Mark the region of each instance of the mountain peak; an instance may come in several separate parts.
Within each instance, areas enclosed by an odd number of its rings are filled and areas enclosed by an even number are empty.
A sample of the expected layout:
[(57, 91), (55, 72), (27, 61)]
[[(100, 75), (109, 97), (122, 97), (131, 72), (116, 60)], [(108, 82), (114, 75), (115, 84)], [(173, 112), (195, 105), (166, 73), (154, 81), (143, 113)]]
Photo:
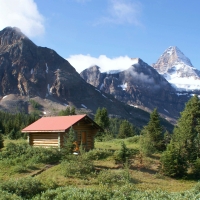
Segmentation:
[(181, 62), (189, 66), (193, 67), (193, 66), (189, 58), (186, 57), (177, 46), (170, 46), (165, 52), (171, 55), (174, 55), (176, 58), (177, 59), (176, 62)]
[(4, 46), (11, 45), (20, 41), (24, 39), (28, 39), (29, 41), (28, 37), (23, 34), (19, 28), (15, 27), (8, 27), (4, 28), (1, 32), (0, 30), (0, 48)]
[(155, 64), (153, 64), (153, 66), (159, 73), (163, 74), (172, 69), (175, 65), (180, 65), (178, 64), (185, 65), (190, 67), (194, 67), (193, 66), (191, 62), (190, 59), (185, 56), (178, 47), (174, 46), (170, 46), (170, 47), (166, 49)]
[(159, 73), (163, 75), (166, 80), (168, 80), (176, 90), (181, 90), (181, 91), (185, 90), (189, 91), (190, 90), (199, 89), (200, 87), (200, 71), (194, 68), (189, 58), (186, 57), (177, 46), (170, 46), (160, 57), (156, 63), (152, 65)]

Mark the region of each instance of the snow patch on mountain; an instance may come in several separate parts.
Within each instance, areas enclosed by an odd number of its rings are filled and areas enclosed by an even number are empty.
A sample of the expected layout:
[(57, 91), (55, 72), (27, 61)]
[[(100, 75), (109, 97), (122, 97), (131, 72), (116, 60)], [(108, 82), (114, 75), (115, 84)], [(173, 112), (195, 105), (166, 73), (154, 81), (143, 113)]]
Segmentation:
[(120, 87), (124, 90), (128, 89), (127, 88), (127, 83), (124, 83), (124, 84), (117, 86)]
[(169, 75), (166, 77), (165, 75), (165, 77), (172, 86), (178, 91), (182, 91), (187, 90), (185, 91), (192, 90), (200, 90), (200, 80), (198, 79), (193, 78), (195, 77), (180, 77), (176, 75), (178, 74), (171, 74), (173, 75)]

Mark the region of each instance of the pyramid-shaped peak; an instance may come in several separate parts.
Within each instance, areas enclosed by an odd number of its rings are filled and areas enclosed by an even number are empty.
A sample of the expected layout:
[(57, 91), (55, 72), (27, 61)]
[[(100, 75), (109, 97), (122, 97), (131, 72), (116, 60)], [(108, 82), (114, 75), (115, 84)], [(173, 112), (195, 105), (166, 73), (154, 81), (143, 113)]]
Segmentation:
[(158, 60), (153, 66), (158, 72), (162, 74), (166, 72), (170, 69), (174, 67), (175, 66), (180, 65), (184, 65), (189, 67), (193, 67), (193, 66), (189, 58), (186, 57), (177, 46), (169, 46), (160, 57)]
[(182, 63), (189, 66), (193, 67), (193, 66), (189, 58), (187, 58), (181, 50), (176, 46), (170, 46), (169, 48), (165, 50), (165, 51), (159, 59), (163, 59), (161, 58), (164, 57), (166, 61), (167, 59), (169, 63), (170, 61), (169, 65), (172, 61), (172, 64), (177, 63), (177, 62)]
[(171, 46), (167, 48), (164, 52), (164, 54), (169, 54), (170, 55), (177, 52), (181, 52), (182, 53), (178, 47), (176, 46)]

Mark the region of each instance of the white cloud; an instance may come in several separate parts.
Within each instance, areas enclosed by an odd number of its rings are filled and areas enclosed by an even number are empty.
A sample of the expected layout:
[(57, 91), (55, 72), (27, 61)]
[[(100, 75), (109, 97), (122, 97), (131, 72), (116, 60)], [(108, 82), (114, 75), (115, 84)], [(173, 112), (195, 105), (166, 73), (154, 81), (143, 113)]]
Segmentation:
[(45, 29), (44, 26), (44, 18), (39, 12), (36, 3), (32, 0), (0, 0), (0, 29), (2, 29), (8, 26), (16, 27), (20, 28), (23, 33), (30, 37), (37, 36), (44, 34)]
[(126, 23), (133, 24), (137, 26), (141, 26), (141, 24), (140, 20), (139, 20), (142, 9), (142, 7), (140, 3), (134, 0), (109, 0), (108, 16), (103, 17), (100, 21), (100, 23), (109, 23), (122, 24)]
[(133, 60), (127, 56), (122, 56), (114, 58), (108, 58), (108, 57), (104, 55), (100, 55), (100, 56), (96, 58), (89, 55), (84, 55), (80, 54), (78, 55), (72, 55), (68, 58), (66, 58), (69, 62), (76, 70), (76, 71), (80, 73), (81, 72), (85, 69), (92, 66), (96, 65), (100, 67), (100, 71), (103, 72), (113, 70), (123, 70), (127, 69), (132, 65), (136, 63), (138, 61)]

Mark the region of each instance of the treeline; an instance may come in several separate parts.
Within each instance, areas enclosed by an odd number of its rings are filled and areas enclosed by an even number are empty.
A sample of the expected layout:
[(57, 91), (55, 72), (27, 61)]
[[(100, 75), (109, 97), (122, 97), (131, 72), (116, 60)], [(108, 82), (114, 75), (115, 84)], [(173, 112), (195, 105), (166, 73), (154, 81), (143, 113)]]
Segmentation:
[(96, 136), (96, 139), (101, 140), (106, 140), (114, 138), (119, 138), (123, 139), (124, 138), (131, 137), (138, 134), (139, 133), (139, 129), (137, 128), (127, 120), (123, 119), (115, 118), (109, 118), (108, 113), (106, 108), (98, 108), (95, 115), (94, 121), (103, 128), (104, 131), (102, 132), (98, 132)]
[(3, 135), (6, 136), (10, 139), (17, 139), (24, 136), (25, 135), (21, 133), (21, 130), (30, 124), (34, 122), (38, 119), (39, 119), (39, 115), (38, 115), (35, 113), (31, 114), (19, 113), (13, 114), (6, 112), (0, 111), (0, 130)]

